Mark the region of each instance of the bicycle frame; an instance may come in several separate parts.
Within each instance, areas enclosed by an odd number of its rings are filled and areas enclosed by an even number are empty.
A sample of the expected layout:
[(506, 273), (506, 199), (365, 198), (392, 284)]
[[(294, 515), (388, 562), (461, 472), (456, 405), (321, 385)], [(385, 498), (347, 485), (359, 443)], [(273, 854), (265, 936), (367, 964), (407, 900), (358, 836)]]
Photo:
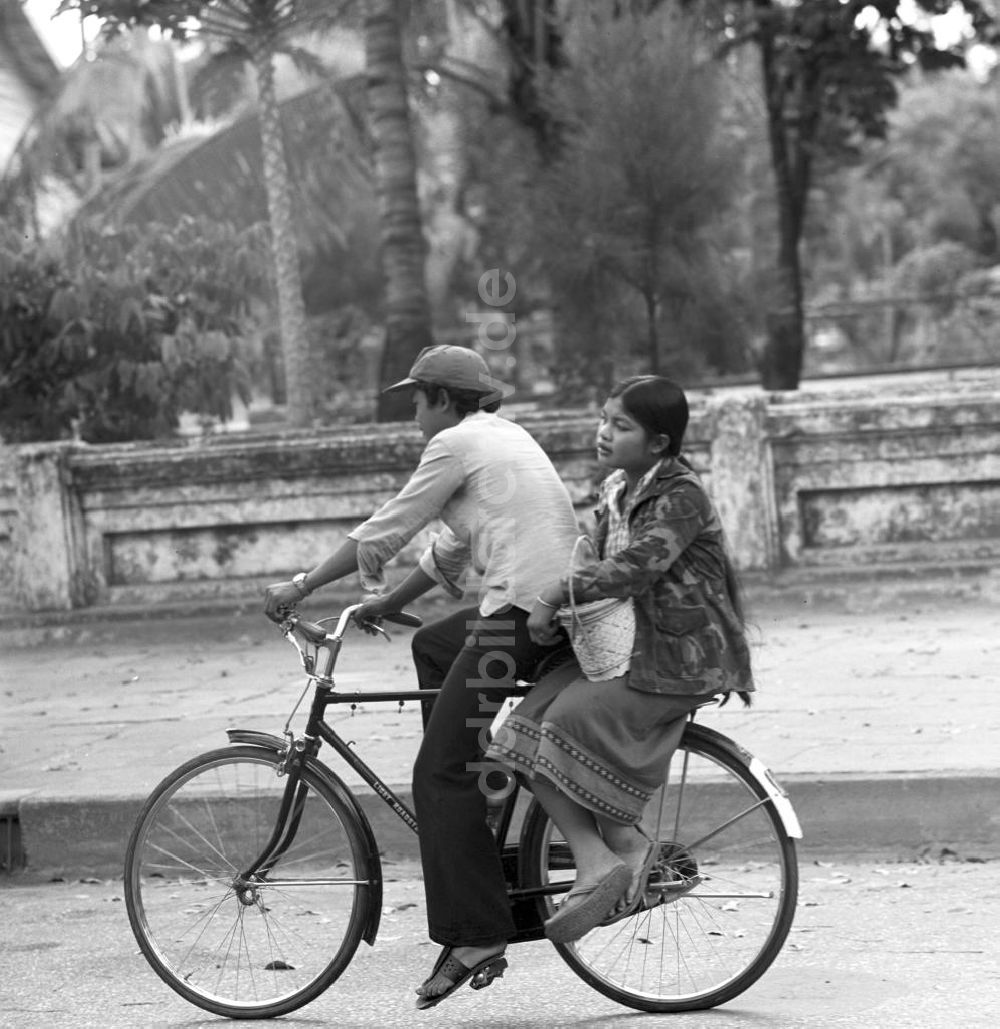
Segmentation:
[[(233, 746), (196, 755), (173, 771), (153, 790), (138, 816), (126, 850), (124, 888), (129, 921), (144, 956), (168, 986), (199, 1007), (235, 1018), (275, 1017), (307, 1004), (340, 977), (361, 943), (375, 944), (382, 912), (383, 870), (369, 814), (335, 767), (319, 756), (324, 741), (414, 833), (418, 830), (414, 810), (358, 755), (342, 721), (325, 715), (331, 704), (428, 702), (441, 691), (402, 690), (337, 693), (332, 673), (352, 609), (343, 612), (335, 633), (291, 614), (282, 627), (299, 652), (308, 682), (279, 735), (244, 728), (227, 731)], [(798, 885), (795, 839), (802, 835), (789, 800), (763, 764), (732, 740), (711, 728), (688, 723), (681, 737), (682, 762), (668, 773), (649, 814), (642, 878), (631, 906), (570, 944), (556, 943), (563, 960), (589, 985), (618, 1003), (649, 1012), (697, 1011), (729, 1001), (758, 980), (779, 953), (794, 919)], [(530, 791), (511, 778), (512, 789), (481, 800), (504, 878), (514, 924), (509, 943), (543, 939), (554, 896), (569, 889), (577, 873), (571, 846)], [(529, 675), (532, 680), (560, 663), (555, 659)], [(402, 613), (392, 618), (415, 627), (420, 620)], [(304, 736), (290, 728), (305, 717)]]
[[(328, 651), (321, 670), (315, 669), (312, 655), (305, 652), (289, 629), (284, 633), (298, 650), (304, 667), (315, 687), (303, 736), (298, 740), (288, 733), (283, 769), (288, 778), (272, 835), (253, 862), (238, 877), (248, 884), (257, 876), (268, 875), (294, 840), (305, 804), (308, 788), (301, 778), (301, 771), (306, 761), (317, 757), (322, 742), (326, 742), (360, 777), (413, 833), (419, 832), (415, 814), (399, 796), (325, 719), (326, 708), (342, 704), (426, 702), (440, 694), (439, 689), (337, 693), (332, 675), (349, 618), (355, 607), (344, 610), (334, 632), (326, 636), (322, 644)], [(544, 933), (535, 901), (544, 896), (566, 892), (571, 884), (562, 883), (530, 888), (519, 888), (518, 845), (507, 841), (520, 788), (516, 785), (500, 804), (494, 829), (506, 880), (517, 934), (510, 942), (543, 939)], [(229, 729), (230, 740), (252, 741), (258, 734)], [(525, 687), (512, 690), (511, 696), (524, 695)], [(319, 648), (319, 640), (309, 639)]]

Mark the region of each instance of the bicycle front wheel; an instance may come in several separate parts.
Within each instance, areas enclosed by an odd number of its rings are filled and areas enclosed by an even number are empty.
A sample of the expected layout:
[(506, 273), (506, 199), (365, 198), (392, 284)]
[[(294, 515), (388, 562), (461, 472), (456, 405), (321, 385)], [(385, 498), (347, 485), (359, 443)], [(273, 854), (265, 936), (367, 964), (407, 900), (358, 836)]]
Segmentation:
[(287, 779), (278, 775), (281, 759), (276, 752), (257, 746), (230, 746), (196, 757), (172, 773), (156, 788), (140, 812), (127, 848), (124, 887), (129, 919), (141, 950), (159, 976), (188, 1001), (215, 1014), (236, 1018), (264, 1018), (285, 1014), (313, 1000), (346, 969), (369, 922), (372, 889), (379, 881), (377, 858), (372, 864), (356, 814), (334, 791), (324, 776), (309, 768), (303, 769), (304, 799), (295, 834), (277, 860), (248, 875), (273, 833)]
[[(575, 943), (555, 945), (563, 958), (578, 975), (603, 994), (629, 1007), (652, 1012), (676, 1012), (709, 1008), (732, 999), (758, 979), (776, 958), (791, 926), (797, 901), (798, 872), (795, 846), (768, 794), (733, 745), (718, 735), (689, 724), (673, 761), (667, 783), (649, 802), (642, 824), (658, 850), (639, 911), (630, 917), (599, 927)], [(570, 849), (538, 804), (527, 815), (521, 841), (523, 887), (573, 882), (575, 871)], [(549, 896), (539, 901), (543, 920), (554, 911), (554, 901)]]

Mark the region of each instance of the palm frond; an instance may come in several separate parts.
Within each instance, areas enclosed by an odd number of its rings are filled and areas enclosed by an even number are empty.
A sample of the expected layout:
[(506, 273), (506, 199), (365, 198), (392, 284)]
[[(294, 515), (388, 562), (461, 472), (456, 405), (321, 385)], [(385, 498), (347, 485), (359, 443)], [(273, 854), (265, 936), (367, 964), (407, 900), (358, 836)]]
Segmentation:
[(273, 45), (282, 46), (284, 42), (310, 32), (323, 32), (343, 27), (351, 20), (352, 8), (360, 8), (360, 0), (268, 0), (262, 3), (251, 0), (216, 0), (204, 4), (198, 16), (198, 35), (222, 41), (240, 41), (245, 43), (264, 34), (270, 37)]
[(137, 33), (132, 39), (110, 41), (92, 60), (81, 59), (60, 78), (59, 86), (45, 100), (23, 132), (0, 180), (0, 208), (6, 209), (19, 194), (29, 196), (44, 188), (45, 181), (59, 181), (79, 193), (85, 186), (83, 151), (89, 142), (97, 145), (104, 168), (132, 160), (159, 143), (182, 116), (169, 43), (149, 40), (145, 33)]
[(233, 44), (194, 61), (190, 66), (189, 90), (192, 106), (200, 118), (208, 120), (238, 113), (240, 108), (252, 103), (252, 95), (248, 82), (248, 55), (243, 47), (237, 44)]
[[(267, 220), (267, 199), (263, 180), (258, 117), (253, 113), (213, 133), (178, 137), (114, 179), (83, 207), (75, 217), (114, 226), (153, 223), (174, 224), (181, 216), (209, 217), (243, 227)], [(376, 204), (364, 128), (363, 81), (361, 76), (313, 88), (283, 102), (280, 111), (296, 209), (297, 235), (302, 252), (343, 248), (357, 224), (372, 217)]]
[(300, 46), (291, 46), (279, 51), (289, 58), (297, 71), (304, 75), (319, 79), (325, 77), (330, 73), (322, 59), (314, 53)]

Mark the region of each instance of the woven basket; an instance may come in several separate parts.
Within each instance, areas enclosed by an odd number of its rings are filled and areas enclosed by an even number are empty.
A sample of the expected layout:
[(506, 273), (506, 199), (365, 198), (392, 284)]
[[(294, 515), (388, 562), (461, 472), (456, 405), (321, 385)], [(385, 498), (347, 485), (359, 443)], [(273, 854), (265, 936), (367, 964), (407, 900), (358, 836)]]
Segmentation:
[(558, 619), (568, 632), (574, 652), (587, 679), (591, 681), (599, 681), (617, 677), (627, 673), (635, 642), (635, 622), (632, 598), (606, 598), (582, 604), (576, 604), (572, 586), (572, 575), (577, 551), (581, 541), (589, 541), (586, 536), (581, 536), (574, 545), (570, 570), (570, 601), (568, 607), (559, 611)]

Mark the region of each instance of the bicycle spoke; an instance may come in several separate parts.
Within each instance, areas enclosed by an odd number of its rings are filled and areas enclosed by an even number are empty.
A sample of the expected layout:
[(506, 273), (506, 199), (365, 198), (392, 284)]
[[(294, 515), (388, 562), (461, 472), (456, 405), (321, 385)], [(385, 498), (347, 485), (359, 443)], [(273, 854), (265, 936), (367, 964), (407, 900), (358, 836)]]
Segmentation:
[(140, 818), (129, 847), (126, 900), (136, 937), (155, 970), (174, 989), (205, 1009), (232, 1017), (273, 1016), (291, 1011), (318, 994), (343, 970), (360, 940), (378, 875), (369, 871), (354, 813), (316, 778), (308, 778), (308, 798), (290, 827), (282, 827), (280, 838), (287, 849), (272, 860), (274, 875), (244, 878), (241, 870), (256, 867), (273, 832), (286, 781), (275, 774), (280, 759), (274, 752), (251, 745), (224, 749), (191, 761), (157, 788)]
[[(167, 865), (147, 863), (147, 868), (155, 868), (163, 870), (176, 872), (178, 868), (185, 868), (204, 878), (221, 881), (216, 875), (210, 875), (203, 866), (196, 866), (176, 852), (170, 850), (158, 843), (151, 843), (150, 848), (156, 852), (172, 860), (175, 864)], [(230, 872), (236, 871), (231, 867)]]
[(748, 807), (741, 812), (722, 823), (710, 832), (686, 845), (693, 850), (703, 848), (705, 843), (721, 834), (761, 808), (767, 801), (761, 800)]
[[(646, 1011), (685, 1011), (714, 1006), (738, 994), (763, 973), (780, 949), (794, 913), (797, 878), (794, 848), (774, 807), (740, 752), (716, 742), (718, 735), (689, 727), (675, 760), (673, 774), (647, 807), (644, 829), (657, 848), (641, 908), (631, 916), (597, 928), (576, 943), (558, 946), (563, 958), (589, 983), (618, 1002)], [(522, 837), (530, 855), (528, 890), (541, 888), (539, 903), (550, 911), (555, 900), (541, 893), (552, 884), (572, 877), (572, 859), (566, 845), (536, 805)]]

